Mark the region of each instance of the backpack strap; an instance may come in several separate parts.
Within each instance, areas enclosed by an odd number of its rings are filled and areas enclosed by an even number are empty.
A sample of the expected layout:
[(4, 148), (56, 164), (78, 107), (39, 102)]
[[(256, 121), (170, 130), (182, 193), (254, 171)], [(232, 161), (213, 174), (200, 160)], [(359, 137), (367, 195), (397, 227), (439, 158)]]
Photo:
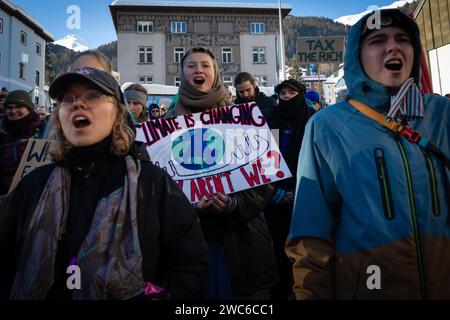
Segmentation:
[(394, 121), (390, 121), (386, 120), (385, 116), (382, 114), (362, 103), (354, 99), (350, 99), (348, 102), (355, 108), (367, 117), (379, 123), (393, 132), (403, 137), (412, 143), (418, 144), (420, 147), (433, 153), (441, 160), (448, 169), (450, 169), (450, 159), (437, 147), (428, 139), (424, 137), (417, 131), (412, 128), (407, 124), (402, 124), (398, 122)]

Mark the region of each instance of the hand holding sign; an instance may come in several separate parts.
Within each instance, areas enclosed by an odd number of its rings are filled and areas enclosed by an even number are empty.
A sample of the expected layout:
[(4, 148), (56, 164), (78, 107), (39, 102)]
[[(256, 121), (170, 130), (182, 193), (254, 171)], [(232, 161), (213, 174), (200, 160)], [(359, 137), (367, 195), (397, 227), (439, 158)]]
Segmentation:
[(220, 214), (221, 213), (225, 213), (227, 210), (229, 206), (231, 199), (230, 197), (219, 192), (212, 198), (213, 203), (212, 204), (212, 211)]

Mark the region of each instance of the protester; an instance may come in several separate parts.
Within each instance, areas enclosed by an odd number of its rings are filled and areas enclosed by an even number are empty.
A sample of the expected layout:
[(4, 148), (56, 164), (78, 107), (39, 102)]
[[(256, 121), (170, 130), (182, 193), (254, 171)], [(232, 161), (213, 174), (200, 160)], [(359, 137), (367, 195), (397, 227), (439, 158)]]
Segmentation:
[(127, 99), (130, 110), (133, 114), (136, 120), (140, 123), (148, 121), (148, 112), (146, 107), (147, 103), (147, 92), (146, 88), (139, 84), (135, 83), (127, 87), (124, 92), (125, 98)]
[[(307, 125), (299, 159), (298, 178), (292, 223), (287, 246), (287, 253), (294, 262), (295, 293), (298, 299), (450, 299), (450, 259), (449, 188), (449, 183), (450, 129), (450, 100), (433, 95), (421, 95), (419, 91), (421, 51), (418, 27), (413, 20), (396, 8), (369, 13), (358, 21), (349, 32), (345, 57), (345, 79), (348, 89), (348, 99), (317, 113)], [(371, 28), (368, 18), (378, 16), (380, 28)], [(416, 132), (420, 132), (422, 139), (415, 144)], [(425, 139), (430, 139), (434, 147), (430, 147)]]
[[(271, 194), (272, 190), (268, 185), (227, 195), (218, 192), (214, 197), (208, 199), (204, 196), (197, 206), (197, 210), (205, 237), (208, 245), (210, 266), (205, 291), (205, 299), (270, 299), (270, 287), (277, 281), (272, 242), (269, 231), (264, 220), (263, 211)], [(217, 63), (213, 55), (207, 48), (192, 48), (187, 51), (181, 62), (182, 69), (180, 74), (181, 82), (179, 89), (179, 98), (174, 108), (167, 113), (165, 117), (172, 117), (204, 111), (226, 106), (231, 104), (228, 93), (222, 82)]]
[(275, 190), (271, 200), (266, 210), (265, 216), (271, 232), (274, 243), (275, 254), (280, 282), (272, 288), (272, 298), (275, 299), (285, 300), (292, 297), (292, 288), (293, 284), (292, 275), (292, 265), (285, 253), (284, 248), (286, 239), (288, 235), (292, 215), (297, 169), (298, 159), (303, 137), (305, 125), (315, 111), (306, 105), (305, 98), (305, 87), (293, 78), (282, 82), (274, 88), (279, 98), (279, 104), (274, 114), (273, 129), (277, 129), (279, 133), (279, 147), (283, 157), (291, 171), (292, 177), (275, 183)]
[[(0, 294), (15, 299), (194, 299), (202, 288), (207, 269), (207, 251), (195, 211), (178, 187), (165, 172), (147, 161), (141, 161), (135, 153), (133, 132), (125, 123), (126, 110), (124, 97), (117, 82), (109, 73), (91, 68), (82, 68), (58, 77), (50, 86), (49, 95), (58, 101), (58, 107), (52, 115), (53, 128), (50, 155), (54, 163), (36, 169), (22, 179), (0, 208), (0, 248), (2, 255), (0, 262)], [(75, 264), (82, 273), (78, 290), (70, 290), (67, 269)]]
[(149, 107), (150, 120), (151, 119), (156, 119), (160, 118), (160, 108), (158, 104), (154, 103), (152, 103)]
[(305, 98), (310, 100), (314, 106), (315, 111), (316, 110), (320, 110), (322, 107), (321, 103), (321, 99), (319, 93), (313, 90), (311, 90), (307, 92), (306, 91)]
[(5, 116), (0, 119), (0, 177), (0, 196), (7, 193), (20, 162), (28, 141), (29, 137), (36, 137), (40, 134), (39, 130), (41, 125), (41, 120), (34, 110), (35, 109), (30, 96), (26, 91), (20, 90), (16, 90), (9, 93), (4, 102), (6, 112)]
[[(88, 50), (79, 54), (75, 59), (72, 64), (72, 69), (82, 68), (89, 67), (106, 72), (111, 73), (112, 68), (110, 60), (105, 55), (98, 51), (92, 50)], [(145, 143), (137, 141), (135, 141), (133, 145), (137, 150), (136, 150), (135, 154), (139, 156), (139, 160), (150, 160), (146, 147)], [(135, 125), (138, 121), (134, 119), (134, 116), (128, 105), (127, 107), (126, 123), (133, 131), (135, 135), (136, 133)]]
[(166, 104), (161, 104), (159, 111), (160, 116), (163, 117), (166, 112), (168, 111), (168, 108)]
[(8, 90), (4, 87), (1, 89), (0, 96), (0, 119), (5, 115), (4, 102), (8, 94)]
[(45, 107), (37, 107), (35, 110), (36, 113), (38, 114), (41, 121), (41, 122), (45, 124), (46, 120), (47, 120), (47, 116), (46, 112)]
[(235, 103), (237, 104), (255, 101), (265, 118), (270, 128), (272, 128), (272, 123), (273, 115), (275, 111), (276, 107), (276, 101), (270, 97), (267, 97), (264, 93), (260, 91), (252, 75), (246, 72), (242, 72), (237, 74), (234, 80), (234, 85), (236, 89), (236, 96)]

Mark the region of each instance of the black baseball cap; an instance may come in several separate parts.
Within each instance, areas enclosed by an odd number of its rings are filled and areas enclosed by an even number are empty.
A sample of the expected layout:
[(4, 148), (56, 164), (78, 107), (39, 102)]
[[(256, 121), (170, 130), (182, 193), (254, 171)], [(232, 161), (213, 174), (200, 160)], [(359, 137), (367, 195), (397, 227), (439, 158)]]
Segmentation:
[(285, 80), (279, 84), (275, 87), (275, 91), (278, 95), (283, 86), (287, 86), (296, 91), (304, 94), (306, 91), (306, 89), (304, 85), (297, 81), (293, 79), (287, 79), (289, 80)]
[(80, 68), (67, 73), (63, 74), (54, 80), (49, 89), (49, 94), (52, 99), (56, 99), (71, 83), (78, 81), (86, 81), (91, 83), (104, 93), (113, 96), (122, 103), (124, 103), (124, 97), (120, 87), (117, 81), (110, 73), (96, 69), (88, 67)]

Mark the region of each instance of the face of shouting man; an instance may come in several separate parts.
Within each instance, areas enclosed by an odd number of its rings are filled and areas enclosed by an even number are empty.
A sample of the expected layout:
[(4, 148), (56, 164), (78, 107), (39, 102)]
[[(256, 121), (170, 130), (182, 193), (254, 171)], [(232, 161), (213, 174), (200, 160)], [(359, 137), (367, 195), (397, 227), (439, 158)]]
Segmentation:
[(361, 62), (364, 70), (368, 77), (377, 82), (391, 88), (398, 88), (402, 85), (404, 81), (410, 78), (414, 61), (414, 51), (411, 40), (405, 31), (397, 27), (387, 27), (370, 33), (361, 44)]

